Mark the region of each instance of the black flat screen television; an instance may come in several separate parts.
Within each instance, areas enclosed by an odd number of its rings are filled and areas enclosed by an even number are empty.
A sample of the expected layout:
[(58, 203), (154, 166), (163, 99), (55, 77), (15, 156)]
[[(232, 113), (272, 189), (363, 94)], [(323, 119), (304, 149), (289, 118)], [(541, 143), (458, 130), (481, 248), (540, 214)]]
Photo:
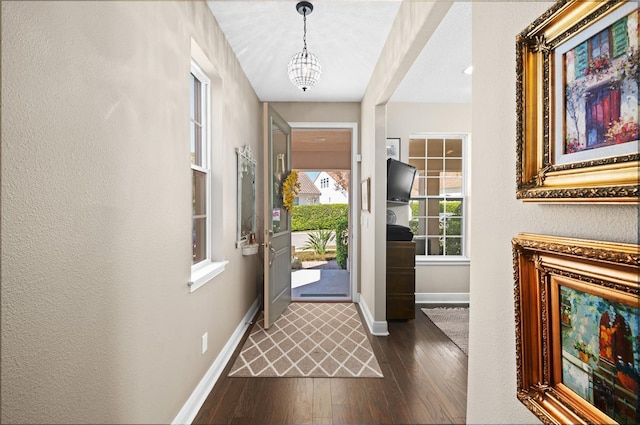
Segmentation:
[(389, 158), (387, 161), (387, 202), (408, 203), (409, 201), (416, 171), (414, 166)]

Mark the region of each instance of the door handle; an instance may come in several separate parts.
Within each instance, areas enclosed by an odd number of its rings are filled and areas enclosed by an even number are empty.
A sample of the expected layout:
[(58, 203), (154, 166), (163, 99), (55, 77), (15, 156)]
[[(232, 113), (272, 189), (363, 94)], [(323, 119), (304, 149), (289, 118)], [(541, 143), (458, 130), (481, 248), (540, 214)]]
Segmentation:
[[(273, 247), (270, 241), (268, 244), (269, 252), (270, 250), (269, 259), (269, 267), (271, 267), (275, 258), (276, 251)], [(273, 254), (273, 258), (272, 256), (271, 254)]]

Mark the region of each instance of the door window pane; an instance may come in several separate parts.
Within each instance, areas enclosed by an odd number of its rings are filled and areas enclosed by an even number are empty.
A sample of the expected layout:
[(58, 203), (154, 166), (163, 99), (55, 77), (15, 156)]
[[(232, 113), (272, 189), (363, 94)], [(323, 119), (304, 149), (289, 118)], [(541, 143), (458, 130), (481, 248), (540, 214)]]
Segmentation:
[(290, 161), (289, 162), (287, 147), (288, 135), (274, 123), (272, 122), (272, 163), (273, 176), (272, 205), (272, 229), (274, 233), (277, 233), (289, 230), (289, 213), (284, 206), (283, 197), (283, 184), (290, 171), (289, 169)]

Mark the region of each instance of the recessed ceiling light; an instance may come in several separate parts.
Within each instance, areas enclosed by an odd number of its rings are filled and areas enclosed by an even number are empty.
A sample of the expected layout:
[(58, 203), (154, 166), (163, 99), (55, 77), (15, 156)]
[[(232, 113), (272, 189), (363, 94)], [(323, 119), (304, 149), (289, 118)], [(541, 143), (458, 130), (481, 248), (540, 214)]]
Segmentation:
[(471, 75), (473, 71), (473, 66), (471, 65), (469, 66), (463, 70), (463, 74), (464, 73), (468, 75)]

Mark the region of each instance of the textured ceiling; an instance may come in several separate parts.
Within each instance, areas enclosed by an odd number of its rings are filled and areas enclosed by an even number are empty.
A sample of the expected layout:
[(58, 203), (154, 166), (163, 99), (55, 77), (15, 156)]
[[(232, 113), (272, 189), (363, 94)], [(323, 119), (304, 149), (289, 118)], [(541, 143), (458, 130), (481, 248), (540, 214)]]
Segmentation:
[[(287, 65), (291, 57), (302, 49), (303, 22), (295, 7), (296, 1), (209, 1), (208, 4), (261, 101), (321, 101), (332, 102), (361, 100), (400, 5), (400, 1), (314, 1), (314, 10), (307, 18), (307, 48), (320, 59), (324, 72), (319, 83), (305, 92), (294, 87), (287, 77)], [(471, 2), (456, 2), (391, 99), (397, 102), (471, 102), (471, 78), (461, 71), (471, 63), (471, 31), (470, 14)]]

